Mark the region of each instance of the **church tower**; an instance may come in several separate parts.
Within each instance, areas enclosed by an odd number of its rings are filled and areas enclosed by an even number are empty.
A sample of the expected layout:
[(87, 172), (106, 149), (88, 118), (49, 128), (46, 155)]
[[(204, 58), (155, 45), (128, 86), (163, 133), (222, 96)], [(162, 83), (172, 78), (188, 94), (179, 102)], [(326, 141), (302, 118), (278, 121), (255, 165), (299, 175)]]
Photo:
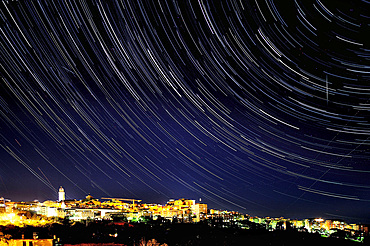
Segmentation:
[(58, 199), (60, 202), (65, 200), (65, 192), (63, 187), (61, 186), (59, 189), (58, 195), (59, 199)]

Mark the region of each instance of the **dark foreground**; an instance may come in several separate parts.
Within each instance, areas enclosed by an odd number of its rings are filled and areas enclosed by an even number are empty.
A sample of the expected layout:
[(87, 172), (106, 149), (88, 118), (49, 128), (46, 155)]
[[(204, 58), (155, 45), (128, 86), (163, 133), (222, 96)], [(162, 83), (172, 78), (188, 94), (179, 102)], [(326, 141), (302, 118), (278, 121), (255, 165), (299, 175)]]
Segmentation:
[(151, 245), (142, 243), (142, 239), (148, 240), (155, 239), (159, 244), (158, 245), (166, 243), (168, 246), (213, 245), (281, 245), (319, 246), (317, 245), (356, 246), (369, 245), (369, 242), (359, 243), (348, 240), (335, 238), (324, 238), (317, 234), (313, 234), (304, 232), (290, 231), (274, 231), (270, 232), (262, 229), (241, 229), (219, 228), (209, 226), (205, 224), (149, 224), (139, 223), (135, 224), (121, 223), (111, 223), (93, 222), (88, 224), (78, 223), (68, 225), (54, 224), (43, 228), (29, 227), (22, 228), (14, 227), (1, 227), (0, 230), (4, 235), (11, 235), (11, 238), (21, 238), (23, 233), (25, 238), (32, 238), (36, 231), (39, 238), (51, 238), (55, 235), (59, 239), (61, 244), (100, 243), (113, 243), (122, 244), (130, 246), (143, 245)]

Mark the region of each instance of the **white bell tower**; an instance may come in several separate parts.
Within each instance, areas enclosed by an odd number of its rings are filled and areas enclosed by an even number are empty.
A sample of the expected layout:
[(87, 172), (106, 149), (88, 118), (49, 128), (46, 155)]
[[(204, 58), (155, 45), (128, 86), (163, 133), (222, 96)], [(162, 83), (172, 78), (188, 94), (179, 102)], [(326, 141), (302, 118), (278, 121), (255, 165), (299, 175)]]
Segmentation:
[(65, 192), (63, 187), (62, 186), (59, 188), (58, 197), (59, 198), (58, 201), (60, 201), (60, 202), (65, 200)]

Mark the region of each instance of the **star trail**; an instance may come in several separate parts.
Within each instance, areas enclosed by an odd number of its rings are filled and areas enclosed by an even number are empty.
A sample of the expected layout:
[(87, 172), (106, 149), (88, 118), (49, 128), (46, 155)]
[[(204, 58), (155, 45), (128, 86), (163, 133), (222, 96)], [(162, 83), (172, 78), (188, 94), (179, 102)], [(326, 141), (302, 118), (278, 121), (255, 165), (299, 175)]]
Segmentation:
[(370, 222), (370, 112), (370, 48), (368, 36), (370, 29), (370, 1), (338, 1), (320, 0), (312, 1), (242, 0), (130, 1), (74, 1), (0, 1), (0, 195), (13, 200), (55, 199), (58, 186), (63, 185), (69, 198), (78, 198), (90, 193), (96, 198), (109, 196), (141, 199), (145, 201), (163, 203), (170, 198), (200, 198), (211, 207), (238, 211), (261, 216), (311, 217), (316, 216), (344, 218), (348, 220)]

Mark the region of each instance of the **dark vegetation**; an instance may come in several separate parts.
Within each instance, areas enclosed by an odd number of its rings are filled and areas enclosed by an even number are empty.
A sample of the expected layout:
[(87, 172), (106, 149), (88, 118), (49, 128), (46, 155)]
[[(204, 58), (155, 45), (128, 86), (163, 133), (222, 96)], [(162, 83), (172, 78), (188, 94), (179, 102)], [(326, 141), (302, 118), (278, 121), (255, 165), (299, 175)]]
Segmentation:
[(148, 244), (140, 244), (144, 238), (146, 240), (154, 239), (161, 244), (165, 243), (170, 246), (179, 245), (187, 246), (194, 245), (200, 246), (207, 245), (295, 245), (328, 245), (345, 246), (355, 245), (353, 246), (370, 245), (368, 242), (360, 243), (338, 238), (323, 238), (319, 234), (303, 232), (299, 232), (292, 229), (284, 231), (268, 231), (253, 222), (248, 222), (251, 229), (223, 228), (223, 224), (213, 224), (212, 221), (195, 224), (183, 223), (171, 223), (167, 221), (160, 220), (158, 221), (150, 221), (138, 223), (117, 222), (107, 221), (73, 222), (56, 223), (43, 227), (27, 227), (19, 228), (14, 226), (0, 227), (3, 236), (7, 235), (14, 239), (21, 238), (23, 233), (25, 238), (32, 238), (35, 231), (39, 238), (52, 238), (55, 236), (60, 239), (60, 243), (64, 244), (93, 243), (114, 243), (128, 245), (150, 245)]

